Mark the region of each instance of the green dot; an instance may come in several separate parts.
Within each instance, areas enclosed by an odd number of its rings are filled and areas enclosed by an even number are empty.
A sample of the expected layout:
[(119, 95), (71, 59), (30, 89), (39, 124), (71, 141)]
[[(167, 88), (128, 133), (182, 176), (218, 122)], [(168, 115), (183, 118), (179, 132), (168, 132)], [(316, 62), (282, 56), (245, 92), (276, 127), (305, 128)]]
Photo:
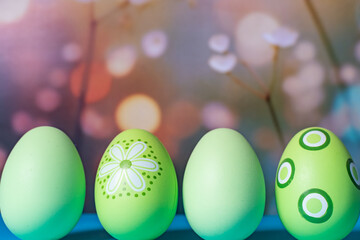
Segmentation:
[(147, 175), (148, 180), (150, 177), (150, 175)]
[(158, 177), (154, 176), (152, 177), (155, 179)]
[(131, 139), (130, 141), (133, 142), (135, 140)]
[(287, 177), (288, 173), (288, 168), (283, 168), (281, 172), (280, 173), (280, 177), (281, 179), (285, 179)]
[(159, 169), (162, 171), (163, 169), (160, 167)]
[(318, 143), (321, 139), (322, 138), (318, 135), (316, 134), (312, 134), (308, 136), (307, 139), (308, 142), (314, 144), (314, 143)]
[(150, 152), (153, 153), (155, 152), (151, 150)]
[(138, 194), (135, 194), (135, 197), (138, 197)]
[(105, 195), (106, 194), (104, 190), (103, 195)]
[(143, 142), (146, 144), (149, 142), (145, 141)]
[(123, 143), (127, 142), (125, 141), (127, 140), (123, 140)]
[(358, 178), (358, 174), (357, 170), (355, 166), (353, 166), (352, 169), (353, 175), (356, 181), (360, 180)]
[(158, 172), (158, 175), (161, 176), (161, 174), (162, 173)]
[(109, 180), (110, 176), (110, 175), (108, 175), (107, 177)]
[(152, 148), (152, 146), (149, 146), (149, 148)]
[(125, 149), (129, 149), (129, 147), (125, 147)]
[(147, 174), (145, 172), (141, 172), (143, 173), (141, 174), (145, 176)]
[(151, 188), (149, 187), (146, 189), (149, 191), (151, 191)]
[(132, 165), (131, 161), (129, 160), (124, 160), (120, 162), (120, 167), (124, 169), (127, 169), (131, 167)]
[(149, 154), (146, 156), (151, 157), (151, 155)]
[(104, 185), (103, 186), (102, 184), (101, 189), (104, 189)]
[(312, 213), (317, 213), (321, 210), (322, 206), (321, 202), (320, 201), (320, 200), (313, 198), (309, 200), (306, 205), (307, 209)]
[(102, 184), (102, 181), (100, 181), (99, 184)]
[(145, 196), (147, 194), (144, 192), (142, 192), (142, 195)]
[(151, 181), (148, 183), (153, 184), (153, 182)]
[(115, 199), (115, 196), (113, 196), (112, 199)]
[(141, 141), (141, 139), (138, 139), (138, 141)]
[(120, 192), (119, 197), (122, 197), (122, 194)]
[(130, 196), (130, 193), (128, 191), (127, 196)]
[(154, 159), (157, 159), (156, 155), (155, 157), (154, 155)]
[(127, 146), (131, 144), (130, 143), (126, 143)]
[(120, 141), (117, 141), (117, 143), (120, 143)]
[(144, 158), (146, 158), (146, 155), (143, 155)]
[(106, 198), (109, 199), (109, 195), (108, 194)]

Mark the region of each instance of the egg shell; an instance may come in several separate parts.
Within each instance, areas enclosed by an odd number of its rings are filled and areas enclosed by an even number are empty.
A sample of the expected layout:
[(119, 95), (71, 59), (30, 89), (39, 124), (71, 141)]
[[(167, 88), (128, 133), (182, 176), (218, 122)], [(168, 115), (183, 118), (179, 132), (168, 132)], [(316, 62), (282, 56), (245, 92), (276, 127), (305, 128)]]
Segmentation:
[(327, 129), (317, 127), (313, 127), (302, 130), (293, 137), (285, 149), (280, 161), (276, 176), (275, 193), (278, 212), (282, 222), (287, 230), (297, 239), (342, 239), (351, 232), (358, 218), (360, 209), (360, 184), (358, 172), (354, 163), (351, 158), (350, 154), (337, 136)]
[(201, 237), (205, 239), (244, 239), (253, 233), (261, 221), (264, 212), (265, 204), (265, 185), (264, 178), (261, 166), (257, 157), (251, 146), (241, 134), (234, 130), (224, 128), (220, 128), (209, 132), (203, 136), (194, 149), (187, 164), (184, 176), (183, 189), (183, 197), (185, 214), (193, 230)]
[(116, 136), (107, 148), (100, 162), (95, 181), (95, 201), (96, 209), (99, 219), (105, 230), (115, 238), (120, 239), (153, 239), (164, 233), (171, 223), (175, 215), (177, 206), (178, 194), (178, 190), (177, 179), (175, 169), (168, 153), (160, 141), (152, 134), (144, 130), (136, 129), (129, 129)]
[(80, 218), (83, 209), (85, 197), (85, 178), (84, 171), (80, 157), (75, 147), (69, 138), (61, 131), (52, 127), (38, 127), (27, 132), (17, 143), (11, 152), (5, 164), (1, 179), (0, 198), (2, 216), (6, 225), (13, 234), (22, 239), (58, 239), (63, 237), (70, 232)]

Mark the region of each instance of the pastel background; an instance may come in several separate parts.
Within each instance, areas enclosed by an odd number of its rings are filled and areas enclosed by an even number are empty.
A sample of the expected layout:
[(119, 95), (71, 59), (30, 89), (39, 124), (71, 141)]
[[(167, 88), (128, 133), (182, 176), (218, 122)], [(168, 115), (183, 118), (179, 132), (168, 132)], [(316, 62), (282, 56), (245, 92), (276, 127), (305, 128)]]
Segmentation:
[[(255, 149), (263, 168), (267, 190), (266, 214), (276, 214), (274, 195), (275, 171), (285, 145), (299, 129), (315, 125), (328, 128), (341, 137), (357, 164), (359, 164), (360, 114), (360, 83), (359, 73), (360, 49), (360, 6), (356, 0), (331, 1), (241, 0), (96, 0), (0, 0), (0, 166), (1, 170), (11, 149), (24, 133), (35, 126), (48, 125), (59, 128), (69, 135), (78, 148), (85, 168), (87, 187), (85, 212), (95, 212), (93, 192), (95, 176), (98, 164), (107, 145), (120, 131), (130, 128), (144, 128), (159, 137), (170, 153), (178, 175), (180, 189), (186, 162), (199, 139), (209, 130), (220, 127), (233, 128), (242, 133)], [(180, 190), (178, 212), (183, 213)]]

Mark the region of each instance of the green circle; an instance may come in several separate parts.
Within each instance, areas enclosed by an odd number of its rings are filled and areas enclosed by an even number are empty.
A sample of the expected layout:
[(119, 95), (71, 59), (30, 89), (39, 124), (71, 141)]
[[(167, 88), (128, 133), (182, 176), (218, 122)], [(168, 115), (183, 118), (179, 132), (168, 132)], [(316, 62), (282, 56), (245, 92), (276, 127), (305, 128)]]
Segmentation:
[[(287, 187), (292, 181), (294, 177), (295, 171), (295, 166), (293, 160), (289, 158), (286, 158), (279, 166), (279, 168), (276, 176), (276, 180), (278, 187), (283, 188)], [(289, 163), (291, 167), (291, 174), (288, 180), (284, 183), (280, 183), (279, 180), (279, 174), (281, 175), (280, 171), (281, 167), (284, 163)]]
[[(325, 148), (329, 145), (330, 141), (330, 137), (328, 133), (322, 129), (318, 128), (313, 128), (308, 130), (302, 134), (299, 140), (299, 145), (300, 143), (301, 147), (307, 150), (320, 150)], [(325, 142), (322, 145), (318, 146), (308, 146), (308, 145), (304, 143), (304, 136), (310, 132), (312, 132), (313, 131), (318, 131), (324, 134), (326, 138)], [(309, 137), (308, 137), (311, 143), (316, 143), (316, 140), (319, 140), (319, 136), (315, 134), (315, 136), (310, 135)]]
[(126, 169), (130, 168), (132, 165), (131, 161), (129, 160), (124, 160), (120, 162), (120, 167)]
[(351, 158), (350, 157), (347, 161), (347, 171), (350, 178), (353, 183), (356, 187), (357, 188), (360, 190), (360, 185), (355, 181), (358, 181), (358, 179), (354, 179), (354, 177), (356, 178), (360, 177), (358, 175), (358, 173), (356, 168), (352, 168), (355, 170), (355, 176), (353, 176), (351, 167), (351, 163), (355, 164)]
[[(314, 223), (321, 223), (325, 222), (331, 217), (333, 210), (333, 204), (331, 199), (329, 195), (324, 191), (323, 190), (314, 188), (315, 189), (310, 189), (304, 192), (300, 197), (298, 203), (298, 208), (299, 212), (303, 218), (304, 218), (308, 221)], [(328, 205), (328, 206), (325, 212), (321, 217), (317, 217), (309, 216), (302, 207), (304, 199), (310, 194), (313, 194), (311, 193), (316, 193), (322, 196), (326, 201)], [(315, 206), (312, 206), (312, 210), (314, 210), (318, 209), (318, 206), (316, 202), (313, 201), (313, 205), (315, 203)], [(310, 200), (313, 200), (311, 198), (308, 203), (309, 205)]]

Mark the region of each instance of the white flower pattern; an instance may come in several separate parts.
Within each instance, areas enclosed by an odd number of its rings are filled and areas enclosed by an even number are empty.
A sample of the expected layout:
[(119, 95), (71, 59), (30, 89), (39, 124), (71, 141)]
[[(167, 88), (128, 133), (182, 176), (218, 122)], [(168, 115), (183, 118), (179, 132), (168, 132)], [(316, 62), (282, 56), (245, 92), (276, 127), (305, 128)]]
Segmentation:
[(139, 192), (145, 189), (146, 186), (144, 178), (141, 175), (138, 170), (142, 170), (146, 171), (155, 172), (159, 169), (158, 163), (151, 159), (141, 157), (141, 154), (147, 149), (147, 145), (143, 142), (134, 142), (129, 148), (126, 153), (121, 145), (117, 144), (112, 147), (109, 152), (112, 161), (109, 162), (103, 165), (99, 171), (99, 178), (105, 177), (109, 174), (111, 174), (106, 186), (106, 192), (109, 194), (114, 194), (119, 188), (123, 180), (131, 187), (134, 191)]

